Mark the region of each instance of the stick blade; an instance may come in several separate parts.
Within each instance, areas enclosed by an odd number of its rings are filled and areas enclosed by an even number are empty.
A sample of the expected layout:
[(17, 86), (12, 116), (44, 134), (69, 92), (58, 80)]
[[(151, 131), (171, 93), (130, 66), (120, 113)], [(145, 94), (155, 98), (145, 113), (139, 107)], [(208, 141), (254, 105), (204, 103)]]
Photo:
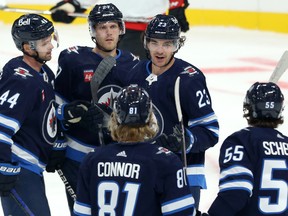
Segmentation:
[(180, 77), (178, 76), (175, 82), (174, 91), (175, 102), (178, 118), (179, 122), (183, 121), (182, 120), (182, 112), (180, 102), (180, 93), (179, 95), (180, 89), (179, 90), (180, 86)]

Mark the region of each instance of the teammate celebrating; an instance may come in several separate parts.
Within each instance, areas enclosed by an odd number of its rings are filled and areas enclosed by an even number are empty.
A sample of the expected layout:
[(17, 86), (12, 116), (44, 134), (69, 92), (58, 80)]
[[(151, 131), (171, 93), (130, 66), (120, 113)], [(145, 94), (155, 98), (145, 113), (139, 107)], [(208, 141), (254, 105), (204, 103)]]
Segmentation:
[(42, 174), (48, 161), (49, 155), (52, 150), (53, 144), (56, 139), (57, 130), (55, 96), (52, 84), (55, 76), (45, 62), (51, 60), (51, 54), (54, 47), (52, 41), (57, 38), (54, 29), (52, 22), (41, 16), (36, 14), (27, 14), (20, 17), (14, 21), (11, 33), (16, 46), (19, 50), (23, 52), (23, 55), (12, 59), (4, 66), (1, 78), (0, 93), (0, 145), (1, 149), (0, 160), (0, 181), (1, 201), (3, 209), (5, 215), (24, 215), (23, 210), (12, 197), (8, 196), (10, 194), (10, 190), (14, 188), (24, 202), (35, 215), (51, 216), (48, 203), (45, 193), (45, 188)]
[[(124, 79), (129, 71), (139, 60), (131, 53), (117, 48), (119, 37), (125, 33), (125, 26), (122, 19), (122, 14), (114, 4), (98, 4), (90, 11), (88, 19), (91, 37), (96, 46), (92, 47), (77, 46), (68, 48), (60, 53), (58, 61), (59, 65), (55, 81), (56, 99), (58, 103), (80, 100), (91, 101), (91, 95), (90, 82), (95, 70), (103, 59), (108, 56), (113, 56), (116, 60), (116, 65), (111, 66), (111, 70), (100, 85), (98, 93), (99, 102), (108, 106), (117, 93), (124, 85)], [(74, 190), (76, 191), (77, 176), (80, 163), (85, 155), (92, 150), (95, 146), (99, 145), (99, 138), (97, 134), (97, 128), (92, 127), (90, 131), (78, 125), (74, 125), (66, 131), (68, 142), (66, 154), (67, 159), (62, 168), (63, 173)], [(67, 194), (70, 209), (72, 214), (74, 200)], [(99, 118), (99, 123), (102, 123), (102, 118)]]
[(152, 111), (152, 103), (146, 91), (136, 85), (131, 85), (122, 89), (116, 97), (113, 110), (109, 124), (109, 128), (112, 136), (116, 143), (97, 148), (86, 156), (81, 165), (79, 176), (77, 191), (77, 199), (74, 206), (74, 211), (75, 215), (123, 215), (127, 216), (131, 215), (144, 216), (151, 215), (156, 216), (164, 215), (183, 216), (194, 215), (194, 200), (187, 185), (182, 163), (178, 157), (166, 149), (157, 145), (152, 145), (151, 140), (157, 133), (158, 127), (155, 116)]
[(188, 178), (197, 208), (200, 197), (200, 188), (206, 188), (206, 183), (204, 173), (204, 162), (205, 150), (215, 145), (218, 141), (218, 122), (215, 114), (212, 108), (212, 104), (204, 75), (197, 67), (173, 56), (184, 43), (184, 38), (180, 36), (180, 27), (176, 18), (171, 15), (157, 15), (149, 24), (145, 32), (144, 43), (146, 49), (149, 54), (151, 60), (143, 60), (133, 68), (129, 74), (127, 83), (135, 83), (145, 88), (148, 92), (155, 106), (160, 126), (160, 131), (165, 133), (156, 139), (158, 143), (181, 156), (182, 140), (182, 135), (177, 114), (174, 96), (174, 89), (176, 78), (180, 76), (180, 100), (183, 116), (187, 149), (187, 170)]
[[(189, 30), (189, 23), (188, 23), (185, 15), (185, 11), (189, 4), (187, 0), (138, 0), (136, 5), (134, 0), (113, 0), (113, 4), (117, 6), (124, 15), (123, 19), (125, 23), (127, 31), (125, 35), (121, 39), (119, 43), (119, 48), (121, 49), (128, 50), (138, 56), (142, 59), (146, 59), (146, 52), (143, 46), (143, 35), (148, 23), (155, 15), (160, 14), (165, 14), (169, 9), (169, 14), (174, 15), (178, 20), (181, 26), (182, 31), (185, 32)], [(72, 23), (75, 18), (68, 15), (73, 12), (82, 13), (90, 6), (95, 4), (99, 0), (65, 0), (58, 2), (54, 7), (50, 8), (52, 13), (51, 16), (54, 22)], [(133, 5), (133, 10), (131, 10), (131, 5)]]
[(288, 209), (288, 191), (287, 187), (288, 179), (288, 153), (287, 148), (288, 138), (276, 129), (280, 125), (284, 122), (282, 114), (284, 97), (279, 87), (273, 83), (262, 83), (256, 82), (248, 90), (243, 104), (244, 116), (247, 120), (249, 126), (241, 130), (234, 133), (224, 140), (220, 150), (219, 162), (220, 170), (219, 193), (208, 211), (210, 216), (243, 216), (259, 216), (263, 215), (283, 216), (287, 215)]

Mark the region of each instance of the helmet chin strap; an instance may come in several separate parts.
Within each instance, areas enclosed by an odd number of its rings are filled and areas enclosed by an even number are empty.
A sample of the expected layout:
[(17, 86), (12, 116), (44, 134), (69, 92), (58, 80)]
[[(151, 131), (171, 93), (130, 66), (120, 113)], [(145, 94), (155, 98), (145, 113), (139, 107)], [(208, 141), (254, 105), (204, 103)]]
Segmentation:
[(28, 56), (33, 58), (38, 62), (42, 64), (45, 64), (47, 61), (40, 58), (38, 53), (35, 49), (36, 55), (37, 56), (33, 55), (32, 55), (23, 50), (23, 53)]

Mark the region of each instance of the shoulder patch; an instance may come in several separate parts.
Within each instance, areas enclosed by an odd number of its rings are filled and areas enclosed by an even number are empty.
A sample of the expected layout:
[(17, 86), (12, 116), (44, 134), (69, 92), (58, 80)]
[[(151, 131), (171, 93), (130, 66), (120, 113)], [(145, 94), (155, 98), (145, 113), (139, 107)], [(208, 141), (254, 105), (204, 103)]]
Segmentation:
[(78, 47), (77, 46), (74, 46), (67, 48), (67, 53), (72, 53), (73, 52), (77, 54), (79, 54), (78, 49)]
[(183, 69), (185, 70), (180, 73), (181, 74), (188, 74), (188, 76), (193, 76), (199, 73), (196, 69), (191, 66), (189, 66)]
[(27, 78), (27, 76), (33, 77), (33, 75), (29, 73), (29, 71), (27, 69), (20, 67), (16, 68), (13, 70), (15, 71), (14, 75), (24, 77), (22, 78)]
[(163, 154), (169, 155), (173, 153), (169, 150), (163, 147), (158, 147), (158, 152), (155, 154), (160, 154), (165, 153)]

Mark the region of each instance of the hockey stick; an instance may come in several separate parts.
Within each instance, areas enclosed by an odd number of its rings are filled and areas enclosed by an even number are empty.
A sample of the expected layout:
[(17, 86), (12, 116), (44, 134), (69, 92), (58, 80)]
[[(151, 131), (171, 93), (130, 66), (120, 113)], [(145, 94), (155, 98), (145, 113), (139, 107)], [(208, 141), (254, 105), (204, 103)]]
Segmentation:
[(10, 193), (10, 195), (17, 203), (23, 211), (26, 214), (24, 215), (31, 216), (35, 216), (29, 208), (21, 198), (18, 193), (17, 193), (15, 189), (12, 189)]
[(75, 203), (76, 199), (76, 194), (75, 192), (69, 183), (61, 169), (58, 169), (56, 170), (65, 186), (66, 189), (69, 194)]
[(181, 127), (182, 139), (182, 159), (184, 166), (185, 172), (187, 168), (186, 145), (185, 140), (185, 138), (184, 130), (185, 130), (183, 122), (183, 118), (180, 101), (180, 76), (178, 76), (175, 82), (174, 91), (175, 102), (178, 118), (179, 123)]
[[(8, 12), (26, 13), (42, 14), (45, 15), (51, 15), (51, 11), (47, 10), (38, 10), (30, 9), (18, 8), (14, 8), (6, 6), (0, 6), (0, 10)], [(81, 13), (68, 13), (69, 16), (74, 17), (86, 18), (88, 17), (87, 14)]]
[[(110, 71), (112, 69), (116, 62), (115, 58), (111, 56), (107, 56), (100, 62), (93, 75), (90, 82), (90, 85), (92, 97), (92, 101), (95, 106), (97, 106), (98, 98), (97, 93), (100, 86), (100, 85)], [(99, 139), (100, 145), (103, 145), (103, 137), (102, 128), (101, 130), (102, 125), (99, 125)], [(107, 118), (105, 119), (109, 118), (108, 114), (103, 111), (104, 119)], [(102, 110), (99, 106), (98, 108), (101, 110)]]
[(282, 55), (275, 68), (269, 79), (269, 82), (277, 83), (278, 82), (280, 78), (287, 69), (288, 67), (288, 51), (286, 50)]

